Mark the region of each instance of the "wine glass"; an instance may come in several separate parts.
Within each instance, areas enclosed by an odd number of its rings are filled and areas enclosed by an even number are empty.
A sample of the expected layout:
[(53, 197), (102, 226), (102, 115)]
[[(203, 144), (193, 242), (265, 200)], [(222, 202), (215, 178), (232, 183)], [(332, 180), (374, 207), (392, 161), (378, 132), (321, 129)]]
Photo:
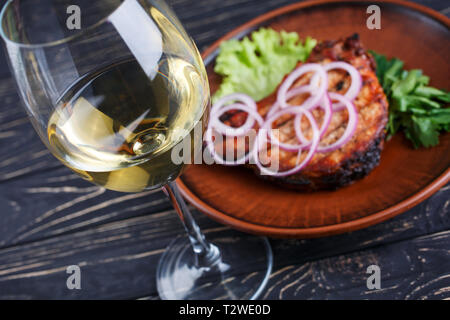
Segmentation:
[[(38, 6), (34, 0), (8, 0), (1, 12), (1, 33), (8, 53), (11, 70), (16, 80), (22, 101), (34, 127), (41, 139), (56, 158), (83, 178), (108, 189), (125, 192), (137, 192), (162, 187), (172, 202), (188, 235), (176, 238), (164, 252), (157, 269), (157, 288), (162, 299), (255, 299), (266, 285), (272, 266), (272, 254), (267, 238), (238, 236), (222, 237), (211, 242), (207, 241), (194, 220), (178, 189), (175, 181), (189, 165), (188, 161), (177, 161), (175, 155), (182, 145), (183, 160), (202, 152), (201, 141), (208, 120), (209, 108), (209, 88), (204, 65), (196, 47), (171, 9), (161, 0), (40, 0)], [(192, 148), (192, 156), (185, 157)]]

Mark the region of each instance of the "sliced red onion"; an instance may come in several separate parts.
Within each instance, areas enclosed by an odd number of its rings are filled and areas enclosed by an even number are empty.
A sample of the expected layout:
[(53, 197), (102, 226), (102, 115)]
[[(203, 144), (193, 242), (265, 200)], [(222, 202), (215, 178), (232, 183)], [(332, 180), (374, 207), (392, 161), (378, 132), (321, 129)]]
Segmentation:
[[(257, 110), (257, 106), (254, 100), (249, 96), (245, 94), (241, 93), (235, 93), (223, 97), (218, 100), (212, 107), (210, 113), (211, 117), (221, 110), (225, 106), (230, 105), (230, 101), (233, 102), (231, 105), (244, 105), (249, 107), (250, 109)], [(229, 126), (219, 121), (213, 125), (221, 132), (228, 130), (232, 130), (228, 133), (239, 132), (242, 134), (249, 130), (253, 127), (255, 123), (255, 119), (252, 117), (247, 117), (246, 122), (241, 126), (237, 128)], [(235, 101), (242, 102), (240, 103), (235, 103)], [(239, 109), (238, 107), (233, 109)], [(223, 114), (224, 112), (220, 113)]]
[(320, 76), (320, 83), (314, 93), (300, 106), (306, 109), (317, 106), (317, 105), (327, 90), (328, 86), (328, 81), (327, 74), (325, 70), (320, 64), (314, 63), (309, 63), (301, 66), (292, 72), (285, 80), (281, 85), (278, 91), (277, 96), (277, 101), (278, 105), (282, 108), (291, 107), (287, 103), (288, 98), (287, 93), (295, 81), (299, 78), (305, 74), (309, 72), (314, 72)]
[[(327, 93), (326, 93), (320, 102), (319, 107), (323, 109), (325, 113), (322, 122), (319, 132), (321, 138), (323, 137), (331, 121), (332, 116), (333, 112), (332, 110), (331, 101)], [(310, 141), (303, 135), (301, 128), (301, 121), (302, 115), (297, 115), (294, 121), (294, 127), (297, 137), (302, 143), (305, 147), (310, 145)]]
[[(238, 93), (226, 96), (218, 100), (211, 109), (210, 120), (205, 136), (207, 147), (213, 157), (217, 163), (227, 165), (238, 165), (247, 163), (252, 156), (261, 173), (276, 176), (284, 176), (295, 174), (307, 165), (316, 152), (330, 152), (339, 148), (350, 140), (357, 126), (358, 114), (352, 102), (357, 96), (362, 86), (362, 78), (356, 68), (346, 62), (333, 62), (323, 66), (316, 63), (304, 64), (292, 72), (281, 85), (277, 94), (277, 100), (268, 112), (264, 121), (257, 111), (257, 105), (250, 96)], [(237, 137), (245, 135), (257, 122), (260, 128), (255, 141), (246, 155), (236, 160), (229, 161), (224, 160), (222, 156), (215, 152), (213, 137), (213, 131), (228, 137)], [(279, 172), (271, 171), (261, 163), (259, 156), (262, 146), (268, 142), (272, 145), (286, 150), (298, 152), (298, 161), (303, 151), (308, 149), (308, 153), (303, 161), (290, 170)], [(326, 146), (319, 145), (321, 139), (329, 127), (333, 112), (344, 109), (348, 109), (348, 123), (343, 135), (333, 144)], [(274, 136), (272, 127), (273, 121), (286, 114), (295, 114), (294, 125), (296, 136), (300, 143), (295, 145), (281, 142)], [(328, 83), (328, 77), (327, 72), (333, 69), (343, 69), (351, 75), (351, 84), (344, 96), (330, 91), (327, 95)], [(238, 109), (248, 113), (245, 123), (239, 127), (231, 127), (220, 121), (220, 116), (227, 112)], [(301, 120), (304, 115), (310, 123), (313, 135), (310, 141), (305, 137), (301, 129)], [(295, 81), (308, 72), (314, 72), (308, 85), (291, 88)], [(318, 107), (322, 108), (325, 112), (320, 129), (310, 111), (310, 110)], [(306, 93), (311, 94), (303, 103), (297, 106), (292, 106), (287, 103), (292, 97)], [(333, 99), (338, 103), (332, 103)]]
[[(217, 120), (222, 114), (231, 110), (239, 109), (243, 111), (248, 113), (248, 118), (253, 119), (253, 122), (257, 122), (260, 127), (263, 125), (264, 121), (257, 111), (249, 106), (237, 104), (233, 104), (221, 108), (220, 110), (210, 115), (211, 119), (207, 129), (205, 133), (205, 139), (207, 147), (210, 153), (213, 157), (216, 162), (220, 164), (227, 165), (238, 165), (245, 164), (248, 160), (251, 154), (252, 146), (249, 151), (245, 156), (240, 158), (236, 160), (224, 160), (222, 156), (215, 151), (213, 138), (213, 130), (219, 133), (229, 137), (239, 137), (243, 133), (240, 131), (243, 131), (242, 127), (236, 128), (231, 127), (224, 132), (219, 132), (214, 125), (219, 121)], [(245, 134), (246, 133), (250, 130), (246, 130)]]
[[(336, 62), (332, 62), (328, 64), (324, 65), (324, 68), (327, 72), (334, 69), (342, 69), (348, 72), (351, 77), (351, 85), (343, 96), (349, 100), (352, 101), (357, 97), (362, 87), (362, 78), (359, 72), (355, 67), (348, 63), (340, 61)], [(340, 102), (333, 104), (333, 110), (337, 111), (345, 108), (344, 103)]]
[(249, 96), (245, 94), (241, 93), (235, 93), (223, 97), (216, 101), (216, 103), (212, 106), (211, 110), (211, 114), (217, 111), (223, 106), (229, 104), (228, 102), (233, 101), (239, 101), (248, 106), (256, 110), (257, 108), (255, 101)]
[[(305, 93), (309, 93), (312, 95), (314, 91), (317, 89), (309, 85), (305, 85), (303, 86), (298, 86), (293, 88), (286, 93), (286, 99), (287, 101), (293, 98), (294, 96), (299, 95)], [(271, 117), (275, 112), (279, 110), (280, 106), (277, 100), (272, 107), (270, 109), (266, 116), (266, 118)]]
[[(308, 164), (311, 159), (315, 153), (320, 140), (319, 130), (316, 123), (314, 118), (311, 113), (307, 110), (302, 108), (294, 107), (289, 107), (274, 114), (272, 118), (277, 118), (285, 114), (291, 114), (298, 115), (300, 114), (305, 115), (310, 122), (311, 127), (313, 131), (313, 137), (311, 142), (311, 146), (308, 151), (308, 153), (304, 160), (293, 168), (289, 170), (281, 172), (274, 172), (268, 169), (261, 164), (259, 157), (259, 152), (261, 149), (261, 138), (259, 133), (258, 136), (257, 147), (253, 149), (253, 158), (257, 166), (260, 170), (261, 174), (265, 174), (273, 176), (285, 176), (295, 174)], [(301, 155), (301, 148), (298, 149), (298, 159)], [(260, 132), (266, 132), (265, 129)], [(265, 123), (264, 127), (267, 125)]]
[[(223, 107), (215, 112), (210, 114), (210, 125), (214, 127), (215, 131), (221, 134), (225, 135), (229, 135), (238, 136), (245, 135), (252, 127), (246, 128), (245, 124), (239, 127), (234, 127), (227, 125), (220, 120), (220, 117), (226, 112), (233, 110), (238, 110), (249, 106), (239, 103), (235, 103)], [(252, 117), (248, 116), (246, 122)], [(254, 119), (252, 120), (253, 124), (254, 126)]]
[(344, 105), (348, 112), (348, 120), (346, 128), (344, 132), (340, 138), (335, 142), (329, 145), (325, 146), (318, 146), (316, 151), (322, 153), (326, 152), (330, 152), (340, 148), (340, 147), (348, 142), (352, 137), (356, 129), (358, 120), (358, 114), (356, 109), (351, 101), (346, 97), (336, 93), (331, 92), (327, 93), (332, 100), (336, 100)]
[(310, 86), (311, 86), (317, 90), (319, 86), (320, 82), (320, 75), (317, 73), (315, 73), (311, 78), (310, 82)]
[(297, 151), (305, 146), (303, 143), (297, 145), (281, 142), (278, 138), (274, 136), (272, 126), (273, 122), (282, 116), (286, 114), (304, 114), (305, 109), (297, 107), (291, 107), (289, 108), (283, 109), (276, 112), (266, 120), (262, 128), (262, 129), (266, 130), (267, 133), (270, 138), (271, 143), (276, 145), (285, 150), (293, 151)]

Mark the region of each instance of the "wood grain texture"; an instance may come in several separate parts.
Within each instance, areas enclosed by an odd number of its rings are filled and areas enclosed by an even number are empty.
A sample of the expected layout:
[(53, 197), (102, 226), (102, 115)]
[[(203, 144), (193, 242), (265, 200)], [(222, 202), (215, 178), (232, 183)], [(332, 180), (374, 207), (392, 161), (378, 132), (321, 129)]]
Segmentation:
[[(0, 205), (0, 299), (30, 299), (34, 298), (65, 299), (156, 299), (155, 272), (158, 260), (169, 241), (183, 232), (177, 216), (161, 191), (135, 197), (100, 189), (76, 177), (49, 154), (32, 129), (21, 107), (4, 60), (0, 58)], [(450, 298), (449, 282), (450, 258), (450, 184), (426, 201), (404, 214), (386, 222), (366, 229), (328, 238), (305, 240), (272, 240), (275, 257), (274, 271), (263, 299), (337, 299), (341, 298), (360, 299), (439, 299)], [(235, 27), (262, 13), (296, 1), (225, 0), (172, 0), (171, 3), (190, 33), (202, 49)], [(82, 290), (72, 292), (66, 288), (66, 266), (79, 263), (82, 271)], [(367, 291), (365, 269), (372, 263), (379, 264), (382, 274), (381, 291)], [(214, 233), (226, 237), (231, 231), (196, 212), (201, 227), (210, 235)], [(423, 0), (419, 2), (448, 14), (448, 1)]]
[[(421, 290), (423, 295), (430, 294), (420, 288), (429, 286), (434, 290), (442, 290), (442, 295), (429, 297), (442, 298), (448, 285), (445, 278), (436, 282), (432, 280), (448, 275), (449, 266), (449, 238), (450, 220), (448, 214), (434, 214), (450, 204), (446, 201), (433, 201), (433, 206), (420, 205), (416, 213), (411, 212), (400, 216), (385, 224), (381, 224), (364, 230), (328, 238), (305, 240), (271, 240), (275, 255), (275, 268), (264, 297), (268, 299), (305, 298), (404, 298), (408, 295), (413, 297), (415, 290)], [(30, 298), (67, 299), (84, 298), (91, 299), (100, 297), (109, 299), (132, 298), (155, 298), (155, 274), (157, 262), (167, 244), (176, 236), (183, 233), (182, 228), (174, 211), (170, 209), (159, 213), (121, 220), (86, 230), (6, 248), (0, 249), (0, 298)], [(208, 219), (201, 215), (195, 214), (207, 237), (215, 236), (230, 239), (231, 230)], [(80, 265), (82, 272), (82, 291), (70, 291), (65, 286), (66, 275), (65, 267), (72, 264)], [(365, 269), (372, 264), (378, 264), (382, 271), (382, 290), (377, 292), (367, 291)], [(251, 272), (263, 272), (255, 264)], [(410, 279), (420, 279), (414, 283), (408, 284)], [(396, 283), (402, 290), (395, 290)]]

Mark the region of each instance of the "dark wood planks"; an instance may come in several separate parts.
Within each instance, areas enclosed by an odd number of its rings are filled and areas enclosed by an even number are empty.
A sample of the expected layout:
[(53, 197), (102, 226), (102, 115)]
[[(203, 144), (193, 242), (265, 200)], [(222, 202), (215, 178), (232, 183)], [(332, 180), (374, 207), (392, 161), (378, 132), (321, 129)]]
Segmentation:
[[(408, 239), (387, 245), (374, 247), (328, 258), (309, 261), (302, 264), (291, 264), (279, 269), (273, 274), (268, 288), (263, 296), (266, 299), (408, 299), (443, 299), (449, 297), (450, 287), (449, 263), (450, 257), (449, 249), (450, 231), (446, 231), (412, 239)], [(369, 265), (376, 265), (380, 267), (381, 273), (381, 290), (371, 290), (367, 289), (366, 281), (370, 274), (365, 273)]]
[[(177, 218), (161, 191), (139, 195), (127, 195), (104, 190), (79, 179), (52, 157), (33, 131), (21, 107), (11, 78), (0, 79), (0, 221), (0, 298), (59, 298), (63, 299), (126, 298), (156, 298), (155, 273), (157, 262), (163, 250), (173, 237), (184, 232)], [(269, 299), (347, 298), (356, 299), (450, 298), (450, 267), (450, 186), (446, 186), (431, 198), (403, 215), (379, 225), (360, 231), (328, 238), (307, 240), (272, 240), (275, 256), (275, 269), (263, 298)], [(247, 0), (209, 1), (171, 0), (172, 5), (201, 49), (236, 26), (262, 13), (292, 2), (287, 0), (271, 1)], [(78, 263), (82, 269), (82, 291), (67, 291), (65, 267)], [(382, 291), (368, 291), (366, 287), (366, 267), (371, 264), (379, 264), (382, 276)], [(196, 213), (201, 225), (208, 234), (227, 235), (232, 231)], [(417, 1), (449, 14), (447, 1), (422, 0)], [(3, 62), (0, 58), (0, 75), (8, 75)]]
[(162, 211), (171, 207), (170, 203), (159, 190), (135, 194), (127, 194), (110, 192), (81, 180), (63, 168), (39, 177), (40, 183), (33, 174), (30, 178), (10, 182), (8, 186), (0, 185), (0, 203), (3, 219), (0, 225), (0, 231), (2, 235), (0, 242), (0, 247), (59, 235), (87, 228), (108, 222)]
[[(449, 200), (437, 202), (431, 207), (421, 204), (417, 213), (409, 212), (390, 221), (364, 230), (328, 238), (304, 240), (272, 240), (275, 257), (275, 267), (267, 289), (263, 297), (267, 299), (292, 298), (296, 299), (381, 298), (447, 298), (450, 285), (448, 274), (450, 263), (450, 222), (447, 216), (432, 214), (431, 210), (449, 206)], [(109, 223), (82, 231), (6, 248), (0, 250), (0, 298), (47, 298), (51, 299), (96, 298), (143, 298), (156, 296), (155, 273), (158, 260), (167, 244), (177, 235), (183, 235), (183, 231), (174, 210), (170, 209), (156, 214), (137, 217)], [(79, 292), (66, 289), (66, 267), (72, 264), (80, 265), (82, 272), (82, 288)], [(197, 214), (199, 222), (208, 237), (229, 237), (232, 231)], [(371, 291), (366, 288), (366, 268), (373, 263), (381, 267), (382, 290)], [(251, 265), (252, 271), (261, 272), (259, 265)], [(436, 232), (426, 235), (431, 227)], [(251, 270), (241, 270), (247, 274)], [(421, 224), (428, 220), (428, 225)]]

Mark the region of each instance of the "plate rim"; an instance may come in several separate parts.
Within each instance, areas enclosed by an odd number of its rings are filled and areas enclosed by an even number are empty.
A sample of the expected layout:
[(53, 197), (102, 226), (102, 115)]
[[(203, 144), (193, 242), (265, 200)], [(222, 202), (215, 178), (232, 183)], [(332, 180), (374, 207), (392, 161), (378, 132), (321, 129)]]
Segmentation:
[[(200, 211), (212, 219), (220, 223), (244, 232), (260, 235), (283, 238), (313, 238), (334, 235), (362, 229), (382, 222), (394, 217), (410, 209), (428, 198), (450, 181), (450, 168), (447, 168), (442, 174), (438, 176), (424, 188), (392, 206), (366, 216), (341, 223), (317, 227), (301, 228), (296, 228), (268, 226), (253, 223), (233, 217), (216, 209), (205, 202), (193, 193), (186, 185), (183, 181), (183, 176), (179, 177), (176, 182), (183, 196), (195, 207)], [(344, 1), (336, 0), (309, 0), (302, 2), (294, 3), (268, 12), (257, 17), (243, 24), (224, 35), (202, 52), (202, 56), (206, 66), (214, 59), (222, 42), (234, 38), (238, 38), (244, 33), (278, 16), (302, 9), (326, 4), (337, 3), (344, 5), (347, 3), (358, 2), (375, 4), (378, 3), (388, 3), (403, 6), (429, 16), (450, 28), (450, 18), (432, 9), (416, 3), (399, 0), (378, 0), (374, 1), (368, 0), (348, 0)]]

